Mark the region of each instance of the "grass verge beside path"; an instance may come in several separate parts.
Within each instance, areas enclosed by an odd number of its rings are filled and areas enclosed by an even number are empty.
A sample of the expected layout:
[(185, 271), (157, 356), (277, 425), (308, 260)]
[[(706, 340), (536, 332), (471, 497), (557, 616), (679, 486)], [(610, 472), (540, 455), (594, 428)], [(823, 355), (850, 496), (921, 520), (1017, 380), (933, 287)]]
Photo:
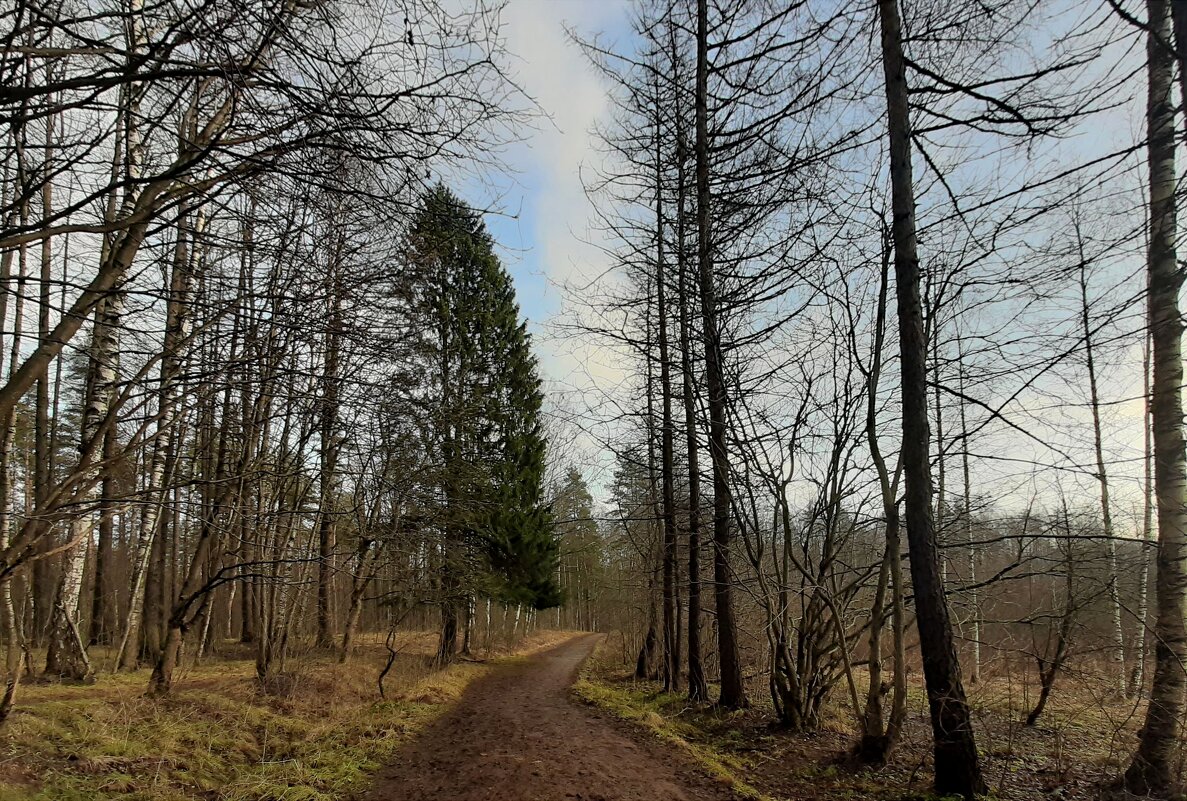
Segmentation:
[(739, 796), (756, 801), (777, 801), (753, 787), (742, 778), (747, 767), (744, 758), (729, 751), (726, 741), (738, 731), (730, 726), (731, 715), (692, 708), (682, 695), (661, 693), (649, 682), (637, 683), (613, 680), (612, 674), (616, 666), (607, 656), (608, 639), (603, 639), (581, 669), (572, 691), (578, 699), (615, 717), (633, 724), (686, 753), (710, 775), (731, 787)]
[[(284, 694), (259, 693), (251, 660), (219, 660), (188, 670), (169, 699), (155, 700), (144, 696), (148, 671), (101, 676), (97, 685), (32, 684), (23, 689), (16, 712), (0, 734), (0, 801), (87, 801), (118, 798), (124, 801), (178, 801), (196, 799), (227, 801), (340, 801), (357, 796), (369, 786), (370, 778), (415, 732), (447, 711), (473, 681), (491, 671), (500, 657), (487, 662), (463, 661), (436, 673), (427, 669), (432, 637), (407, 636), (387, 687), (387, 699), (379, 700), (375, 680), (387, 652), (376, 642), (363, 647), (356, 661), (340, 666), (332, 654), (310, 655), (290, 660), (292, 670)], [(572, 636), (562, 632), (538, 632), (503, 654), (525, 654), (548, 647)]]
[[(690, 704), (685, 695), (662, 692), (658, 682), (633, 680), (630, 667), (605, 638), (583, 667), (573, 691), (576, 698), (630, 723), (682, 750), (743, 797), (765, 801), (932, 801), (931, 734), (925, 695), (919, 675), (910, 676), (907, 718), (902, 736), (887, 765), (878, 771), (855, 765), (847, 756), (857, 736), (845, 693), (837, 691), (823, 709), (820, 727), (813, 731), (796, 733), (775, 725), (769, 699), (757, 688), (751, 693), (752, 708), (734, 713)], [(1142, 705), (1098, 693), (1094, 675), (1066, 677), (1040, 725), (1029, 728), (1022, 723), (1030, 701), (1022, 677), (1007, 672), (977, 682), (970, 694), (983, 768), (995, 801), (1094, 801), (1102, 785), (1119, 774), (1132, 747)], [(860, 687), (868, 679), (859, 673)]]

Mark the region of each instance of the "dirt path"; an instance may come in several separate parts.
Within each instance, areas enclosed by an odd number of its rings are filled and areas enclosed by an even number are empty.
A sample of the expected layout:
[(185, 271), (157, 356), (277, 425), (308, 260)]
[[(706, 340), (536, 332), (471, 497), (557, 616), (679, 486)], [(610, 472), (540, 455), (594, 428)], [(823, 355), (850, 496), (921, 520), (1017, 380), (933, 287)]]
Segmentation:
[(596, 644), (597, 635), (579, 637), (529, 658), (526, 662), (500, 666), (495, 673), (473, 684), (454, 710), (428, 728), (401, 750), (391, 766), (381, 772), (369, 797), (373, 801), (545, 801), (568, 799), (587, 801), (728, 801), (736, 797), (720, 784), (701, 774), (685, 757), (656, 741), (634, 736), (623, 725), (569, 699), (568, 690), (578, 668)]

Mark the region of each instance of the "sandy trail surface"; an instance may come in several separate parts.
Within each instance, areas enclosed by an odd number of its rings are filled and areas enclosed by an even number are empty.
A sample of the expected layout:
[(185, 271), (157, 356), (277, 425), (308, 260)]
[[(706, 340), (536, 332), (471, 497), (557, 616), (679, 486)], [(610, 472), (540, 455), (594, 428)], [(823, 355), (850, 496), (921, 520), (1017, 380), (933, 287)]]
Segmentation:
[(473, 683), (453, 710), (429, 726), (399, 752), (393, 762), (379, 774), (369, 797), (370, 801), (544, 801), (571, 799), (586, 801), (732, 801), (734, 794), (719, 782), (707, 777), (682, 754), (658, 741), (633, 732), (625, 725), (571, 699), (568, 691), (582, 662), (590, 655), (599, 637), (587, 634), (520, 661), (499, 665), (494, 673)]

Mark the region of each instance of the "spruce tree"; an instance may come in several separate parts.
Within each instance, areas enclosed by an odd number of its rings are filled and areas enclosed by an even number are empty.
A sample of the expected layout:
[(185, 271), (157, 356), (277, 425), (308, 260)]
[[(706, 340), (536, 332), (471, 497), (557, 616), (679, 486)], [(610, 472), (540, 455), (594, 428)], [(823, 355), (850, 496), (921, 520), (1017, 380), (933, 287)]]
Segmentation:
[(456, 649), (458, 610), (469, 597), (481, 592), (508, 602), (546, 608), (561, 603), (554, 575), (558, 551), (548, 510), (541, 497), (547, 448), (540, 421), (543, 394), (529, 335), (520, 314), (511, 279), (494, 252), (494, 244), (480, 216), (440, 184), (425, 194), (410, 231), (408, 252), (423, 361), (422, 396), (434, 445), (439, 500), (442, 632), (438, 661), (450, 661)]

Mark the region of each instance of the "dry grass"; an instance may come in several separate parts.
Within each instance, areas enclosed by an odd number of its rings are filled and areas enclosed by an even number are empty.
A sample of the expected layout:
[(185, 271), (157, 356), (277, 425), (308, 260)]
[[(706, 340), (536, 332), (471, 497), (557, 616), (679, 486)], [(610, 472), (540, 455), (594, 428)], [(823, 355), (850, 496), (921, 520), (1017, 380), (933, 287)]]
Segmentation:
[[(909, 693), (909, 720), (902, 740), (885, 770), (871, 771), (855, 767), (847, 757), (855, 738), (854, 716), (843, 687), (834, 694), (834, 703), (825, 710), (822, 729), (810, 734), (794, 734), (772, 725), (771, 711), (763, 688), (752, 688), (753, 709), (731, 713), (691, 706), (682, 695), (664, 694), (656, 683), (635, 681), (604, 641), (586, 667), (575, 691), (580, 698), (632, 722), (687, 750), (712, 772), (726, 779), (744, 796), (775, 800), (903, 799), (928, 797), (931, 777), (930, 731), (923, 688), (913, 681)], [(1045, 715), (1033, 729), (1022, 725), (1030, 699), (1022, 676), (996, 675), (975, 685), (970, 693), (986, 778), (993, 797), (1018, 801), (1048, 798), (1066, 801), (1097, 798), (1100, 785), (1117, 775), (1130, 755), (1140, 717), (1137, 705), (1108, 695), (1100, 676), (1068, 675), (1057, 686)]]
[[(340, 666), (334, 654), (307, 652), (290, 659), (282, 692), (262, 693), (255, 679), (254, 665), (245, 653), (233, 653), (180, 673), (172, 697), (158, 701), (144, 696), (148, 672), (102, 675), (95, 686), (32, 684), (23, 689), (18, 708), (0, 735), (0, 801), (80, 801), (84, 799), (266, 801), (325, 801), (352, 797), (369, 785), (369, 777), (410, 735), (449, 708), (470, 683), (492, 669), (487, 661), (462, 661), (441, 672), (430, 669), (433, 635), (412, 633), (399, 638), (400, 656), (386, 682), (386, 698), (380, 699), (375, 679), (388, 654), (380, 638), (364, 638), (354, 662)], [(548, 647), (570, 635), (540, 631), (513, 647), (492, 648), (495, 659)]]

